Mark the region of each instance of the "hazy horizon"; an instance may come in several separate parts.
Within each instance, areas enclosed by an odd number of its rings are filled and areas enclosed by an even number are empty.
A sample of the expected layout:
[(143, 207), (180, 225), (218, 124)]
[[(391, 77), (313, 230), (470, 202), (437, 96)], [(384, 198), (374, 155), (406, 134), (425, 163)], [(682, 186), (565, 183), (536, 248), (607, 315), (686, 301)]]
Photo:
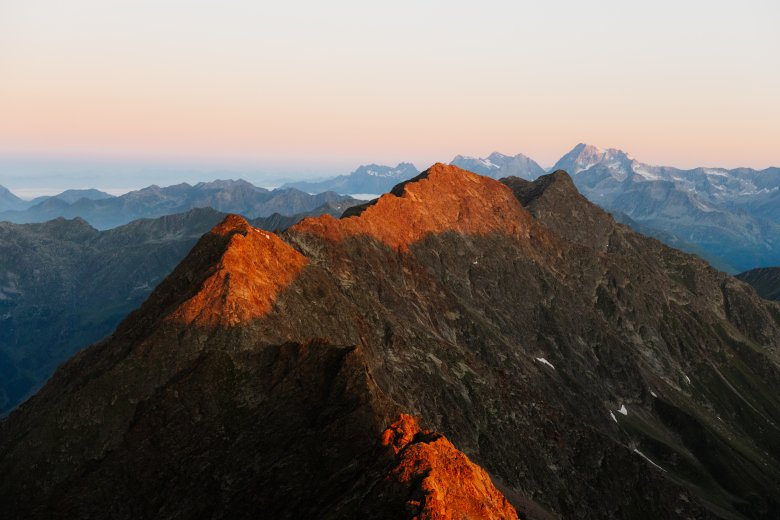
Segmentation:
[[(28, 200), (40, 196), (56, 195), (67, 189), (85, 189), (94, 188), (115, 195), (119, 195), (155, 184), (165, 186), (182, 183), (194, 184), (222, 179), (243, 179), (261, 187), (273, 189), (287, 182), (299, 180), (320, 180), (350, 173), (363, 165), (374, 163), (394, 166), (401, 162), (412, 162), (420, 170), (427, 168), (436, 162), (449, 163), (458, 153), (449, 157), (423, 164), (403, 159), (383, 163), (379, 161), (368, 161), (358, 164), (345, 161), (337, 165), (332, 164), (319, 168), (315, 165), (273, 164), (269, 166), (249, 161), (228, 161), (204, 160), (121, 158), (68, 157), (0, 156), (0, 184), (21, 198)], [(512, 152), (497, 150), (473, 155), (483, 158), (494, 152), (514, 155), (521, 153), (536, 161), (533, 155), (521, 150)], [(664, 164), (637, 157), (629, 150), (623, 150), (641, 162), (654, 165), (681, 167), (675, 164)], [(574, 143), (548, 164), (537, 161), (546, 170), (578, 143)], [(695, 167), (725, 167), (721, 165), (704, 163)], [(602, 149), (611, 148), (607, 146), (597, 146)]]
[[(349, 172), (359, 164), (412, 162), (421, 168), (459, 154), (483, 156), (495, 150), (510, 154), (522, 152), (546, 167), (579, 141), (623, 149), (645, 162), (686, 168), (705, 166), (765, 168), (779, 163), (777, 138), (780, 133), (780, 33), (776, 29), (780, 5), (772, 0), (630, 3), (611, 0), (593, 6), (572, 0), (522, 3), (397, 2), (382, 6), (347, 0), (273, 5), (244, 1), (74, 1), (33, 0), (0, 4), (0, 155), (8, 160), (22, 157), (51, 162), (172, 165), (196, 177), (210, 168), (225, 169), (235, 164), (259, 177), (322, 177)], [(2, 169), (0, 184), (13, 184), (12, 174)], [(147, 174), (131, 167), (113, 176)]]

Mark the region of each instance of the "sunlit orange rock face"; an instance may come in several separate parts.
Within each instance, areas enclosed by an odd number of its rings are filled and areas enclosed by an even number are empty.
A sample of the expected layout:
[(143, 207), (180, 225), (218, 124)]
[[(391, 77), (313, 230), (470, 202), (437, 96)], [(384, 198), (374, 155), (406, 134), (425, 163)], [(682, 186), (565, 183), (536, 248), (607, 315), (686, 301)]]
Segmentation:
[(291, 229), (296, 232), (316, 234), (335, 241), (358, 235), (368, 235), (389, 246), (407, 251), (409, 246), (431, 233), (452, 231), (464, 234), (484, 235), (492, 233), (527, 236), (532, 217), (521, 205), (508, 187), (497, 181), (455, 167), (437, 163), (424, 173), (420, 179), (406, 184), (401, 195), (385, 194), (374, 204), (368, 207), (358, 216), (338, 220), (328, 215), (306, 219)]
[(421, 430), (416, 419), (403, 413), (398, 420), (383, 433), (382, 442), (396, 453), (397, 463), (388, 478), (409, 489), (409, 499), (406, 503), (406, 509), (415, 520), (494, 519), (518, 519), (517, 511), (496, 488), (485, 471), (473, 463), (444, 437), (429, 431)]
[(278, 293), (290, 284), (307, 263), (305, 257), (272, 233), (253, 228), (243, 217), (230, 215), (210, 233), (231, 237), (221, 260), (196, 294), (182, 305), (171, 315), (171, 319), (189, 324), (208, 326), (222, 325), (231, 326), (261, 317), (270, 311)]

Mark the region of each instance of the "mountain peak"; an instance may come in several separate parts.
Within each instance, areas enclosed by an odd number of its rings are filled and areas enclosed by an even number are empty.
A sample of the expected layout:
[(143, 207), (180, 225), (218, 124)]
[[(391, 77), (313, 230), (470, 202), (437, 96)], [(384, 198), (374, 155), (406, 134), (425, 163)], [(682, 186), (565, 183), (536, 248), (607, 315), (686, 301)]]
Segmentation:
[(451, 164), (476, 173), (497, 179), (503, 177), (513, 176), (532, 180), (545, 173), (544, 169), (531, 159), (525, 155), (521, 153), (510, 156), (496, 151), (484, 158), (473, 157), (458, 155), (451, 162)]
[(224, 236), (238, 232), (246, 234), (253, 228), (249, 222), (242, 216), (234, 214), (230, 214), (225, 217), (225, 219), (211, 230), (212, 233)]
[[(196, 293), (184, 302), (170, 315), (170, 319), (188, 324), (207, 326), (225, 325), (232, 326), (261, 317), (270, 311), (278, 293), (290, 284), (307, 263), (305, 257), (283, 241), (275, 234), (254, 228), (242, 217), (230, 214), (225, 220), (214, 228), (209, 235), (227, 240), (218, 263), (210, 268)], [(199, 248), (204, 249), (211, 247), (208, 235), (192, 251), (191, 255), (199, 255)]]
[(608, 214), (581, 195), (569, 174), (563, 170), (557, 170), (531, 182), (515, 177), (500, 179), (503, 183), (510, 187), (525, 209), (543, 225), (569, 240), (590, 247), (599, 248), (604, 246), (605, 241), (616, 224)]
[(603, 149), (584, 143), (579, 143), (556, 163), (552, 169), (553, 171), (560, 170), (564, 170), (573, 175), (590, 168), (604, 161), (619, 160), (631, 160), (630, 156), (621, 150), (613, 148)]
[(410, 245), (422, 239), (428, 234), (454, 231), (459, 233), (483, 235), (496, 232), (511, 235), (527, 235), (532, 218), (522, 207), (509, 189), (498, 181), (469, 172), (456, 166), (437, 163), (418, 176), (397, 186), (355, 215), (339, 220), (329, 216), (306, 219), (292, 228), (294, 232), (319, 235), (336, 242), (358, 235), (368, 235), (391, 247), (407, 251)]

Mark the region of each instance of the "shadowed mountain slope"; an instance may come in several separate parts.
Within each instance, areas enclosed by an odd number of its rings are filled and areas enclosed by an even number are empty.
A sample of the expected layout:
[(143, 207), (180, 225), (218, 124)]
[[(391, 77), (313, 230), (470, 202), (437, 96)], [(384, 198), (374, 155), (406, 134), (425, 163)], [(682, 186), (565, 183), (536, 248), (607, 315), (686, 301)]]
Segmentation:
[(768, 268), (759, 268), (738, 274), (737, 278), (753, 286), (761, 297), (771, 300), (780, 301), (780, 267), (770, 267)]

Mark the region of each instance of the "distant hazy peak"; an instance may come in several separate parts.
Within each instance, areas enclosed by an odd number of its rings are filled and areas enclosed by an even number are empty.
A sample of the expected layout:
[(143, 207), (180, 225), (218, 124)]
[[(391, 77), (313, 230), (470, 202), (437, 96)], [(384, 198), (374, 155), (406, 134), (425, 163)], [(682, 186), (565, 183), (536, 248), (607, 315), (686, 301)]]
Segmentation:
[(8, 189), (1, 185), (0, 186), (0, 211), (10, 209), (16, 209), (20, 206), (24, 204), (24, 201), (13, 193)]
[(328, 191), (344, 194), (374, 194), (383, 193), (389, 190), (398, 183), (409, 179), (417, 175), (420, 171), (410, 162), (400, 162), (395, 167), (373, 163), (360, 166), (349, 174), (318, 181), (301, 181), (286, 183), (282, 188), (295, 188), (310, 193)]
[(374, 163), (359, 166), (356, 170), (352, 172), (352, 175), (363, 174), (384, 177), (405, 175), (411, 173), (416, 174), (418, 171), (412, 163), (401, 162), (394, 167)]
[(217, 180), (206, 182), (200, 182), (194, 185), (194, 188), (199, 189), (222, 189), (234, 187), (242, 187), (254, 189), (262, 189), (243, 179), (215, 179)]
[(595, 146), (584, 143), (579, 143), (570, 151), (561, 158), (553, 167), (550, 171), (555, 171), (561, 169), (567, 171), (570, 175), (575, 175), (580, 172), (588, 169), (600, 163), (615, 160), (626, 160), (630, 161), (633, 159), (625, 152), (615, 148), (602, 149)]
[(515, 176), (529, 180), (537, 178), (545, 173), (544, 169), (526, 155), (519, 153), (513, 156), (508, 155), (497, 152), (493, 152), (485, 158), (461, 155), (457, 155), (450, 163), (451, 164), (475, 173), (489, 176), (493, 178), (498, 178), (510, 176)]
[(70, 204), (82, 199), (95, 200), (101, 200), (115, 197), (108, 193), (95, 189), (68, 189), (54, 196), (56, 198), (64, 201)]
[(9, 195), (17, 198), (9, 189), (1, 185), (0, 186), (0, 195), (5, 196)]

